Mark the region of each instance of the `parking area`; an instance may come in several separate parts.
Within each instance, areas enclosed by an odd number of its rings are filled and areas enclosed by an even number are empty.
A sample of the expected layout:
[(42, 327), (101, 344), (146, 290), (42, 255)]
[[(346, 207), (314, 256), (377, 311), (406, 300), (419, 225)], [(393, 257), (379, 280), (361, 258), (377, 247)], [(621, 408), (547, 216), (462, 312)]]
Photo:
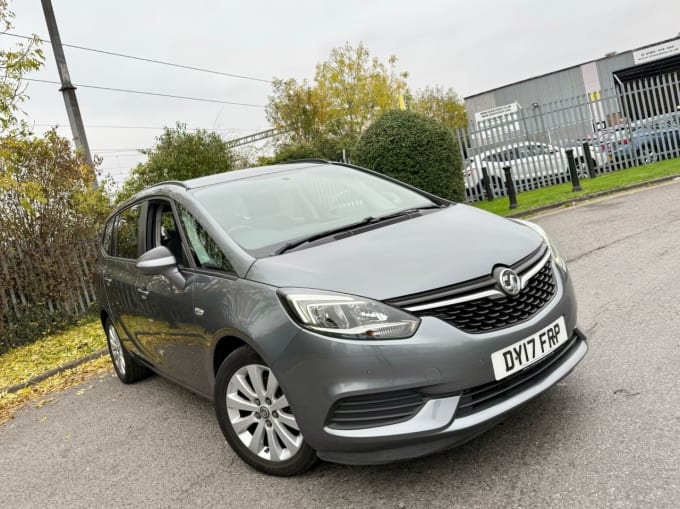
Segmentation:
[(0, 506), (7, 507), (373, 507), (679, 507), (680, 503), (680, 333), (680, 284), (680, 181), (658, 187), (597, 201), (537, 218), (556, 242), (569, 264), (579, 300), (579, 323), (590, 339), (590, 353), (568, 378), (482, 436), (460, 448), (415, 461), (384, 466), (352, 467), (322, 463), (303, 477), (285, 479), (268, 477), (245, 466), (226, 445), (214, 416), (212, 404), (156, 376), (129, 387), (111, 377), (69, 390), (39, 408), (30, 405), (0, 429)]

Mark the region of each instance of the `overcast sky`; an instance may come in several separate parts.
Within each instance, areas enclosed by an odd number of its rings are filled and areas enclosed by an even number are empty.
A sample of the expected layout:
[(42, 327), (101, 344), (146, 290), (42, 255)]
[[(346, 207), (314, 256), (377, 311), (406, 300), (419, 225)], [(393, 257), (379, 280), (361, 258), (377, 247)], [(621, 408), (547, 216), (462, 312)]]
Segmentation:
[[(354, 45), (361, 41), (383, 62), (392, 53), (399, 58), (398, 69), (410, 72), (409, 85), (414, 89), (437, 84), (453, 88), (463, 97), (522, 79), (598, 58), (611, 51), (622, 51), (676, 36), (680, 31), (680, 0), (569, 0), (477, 0), (473, 1), (441, 0), (340, 1), (312, 0), (283, 1), (163, 0), (52, 0), (63, 43), (71, 44), (261, 78), (312, 78), (315, 64), (326, 59), (331, 49), (348, 41)], [(105, 158), (101, 167), (121, 181), (130, 167), (145, 159), (134, 150), (152, 145), (162, 126), (181, 121), (192, 127), (216, 129), (226, 140), (269, 128), (262, 108), (225, 105), (79, 88), (77, 92), (91, 149)], [(65, 48), (73, 83), (139, 90), (263, 105), (271, 91), (269, 83), (230, 78)], [(44, 125), (58, 124), (63, 135), (70, 136), (64, 104), (57, 85), (33, 83), (29, 87), (30, 101), (24, 105), (29, 119), (40, 132)], [(14, 34), (35, 34), (48, 39), (40, 0), (14, 0), (9, 3), (16, 14)], [(45, 45), (46, 65), (30, 77), (57, 81), (58, 76), (50, 45)], [(7, 49), (16, 39), (0, 35), (0, 46)], [(93, 126), (135, 126), (143, 128), (118, 128)]]

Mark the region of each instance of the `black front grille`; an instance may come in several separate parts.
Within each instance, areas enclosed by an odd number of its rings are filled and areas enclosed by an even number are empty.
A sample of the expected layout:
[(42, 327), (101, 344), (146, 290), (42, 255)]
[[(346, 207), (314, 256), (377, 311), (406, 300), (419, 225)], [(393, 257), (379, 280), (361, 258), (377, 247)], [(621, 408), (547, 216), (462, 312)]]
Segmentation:
[(550, 260), (548, 260), (540, 271), (531, 278), (524, 289), (516, 296), (510, 296), (494, 299), (487, 297), (430, 309), (413, 312), (419, 316), (434, 316), (468, 333), (482, 333), (494, 331), (520, 323), (527, 320), (533, 316), (551, 300), (555, 292), (555, 282)]
[(387, 392), (344, 398), (335, 403), (330, 412), (327, 424), (329, 428), (340, 429), (357, 429), (388, 425), (404, 421), (413, 417), (421, 408), (426, 401), (426, 396), (410, 390)]
[(530, 385), (536, 383), (539, 378), (548, 375), (559, 365), (558, 361), (575, 346), (578, 336), (574, 335), (564, 344), (547, 356), (526, 369), (501, 380), (492, 382), (462, 391), (455, 417), (463, 417), (483, 410), (526, 389)]

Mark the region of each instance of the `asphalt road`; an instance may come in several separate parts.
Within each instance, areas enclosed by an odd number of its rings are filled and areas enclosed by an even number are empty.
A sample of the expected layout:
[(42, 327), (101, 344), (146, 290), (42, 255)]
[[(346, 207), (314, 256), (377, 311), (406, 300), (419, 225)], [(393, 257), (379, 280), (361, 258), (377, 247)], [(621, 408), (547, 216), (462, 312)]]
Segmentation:
[(659, 187), (604, 200), (540, 217), (539, 221), (551, 234), (569, 262), (579, 298), (581, 327), (589, 335), (591, 350), (582, 364), (563, 382), (479, 438), (459, 448), (421, 460), (379, 467), (351, 467), (322, 463), (307, 475), (288, 479), (267, 477), (246, 467), (224, 443), (210, 403), (156, 376), (134, 386), (124, 386), (112, 377), (66, 391), (41, 408), (28, 407), (0, 429), (0, 507), (52, 507), (566, 507), (680, 507), (680, 283), (680, 181)]

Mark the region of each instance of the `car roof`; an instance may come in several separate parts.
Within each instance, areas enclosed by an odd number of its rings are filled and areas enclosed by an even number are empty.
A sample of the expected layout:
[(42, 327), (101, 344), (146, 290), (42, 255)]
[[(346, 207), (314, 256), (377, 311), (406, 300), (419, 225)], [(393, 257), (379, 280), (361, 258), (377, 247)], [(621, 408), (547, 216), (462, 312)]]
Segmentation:
[(257, 176), (317, 167), (325, 165), (336, 165), (352, 167), (343, 163), (336, 163), (320, 159), (305, 159), (307, 160), (294, 161), (273, 165), (236, 170), (182, 181), (176, 180), (166, 181), (155, 184), (140, 191), (117, 205), (108, 217), (112, 216), (120, 210), (137, 201), (153, 196), (160, 192), (167, 193), (185, 192), (191, 190), (231, 181), (239, 180)]
[[(295, 162), (236, 170), (196, 178), (177, 183), (187, 189), (194, 189), (237, 180), (263, 175), (276, 173), (293, 170), (306, 169), (332, 163), (321, 160), (311, 160), (305, 161)], [(158, 186), (170, 183), (168, 182), (163, 182), (158, 184)]]

